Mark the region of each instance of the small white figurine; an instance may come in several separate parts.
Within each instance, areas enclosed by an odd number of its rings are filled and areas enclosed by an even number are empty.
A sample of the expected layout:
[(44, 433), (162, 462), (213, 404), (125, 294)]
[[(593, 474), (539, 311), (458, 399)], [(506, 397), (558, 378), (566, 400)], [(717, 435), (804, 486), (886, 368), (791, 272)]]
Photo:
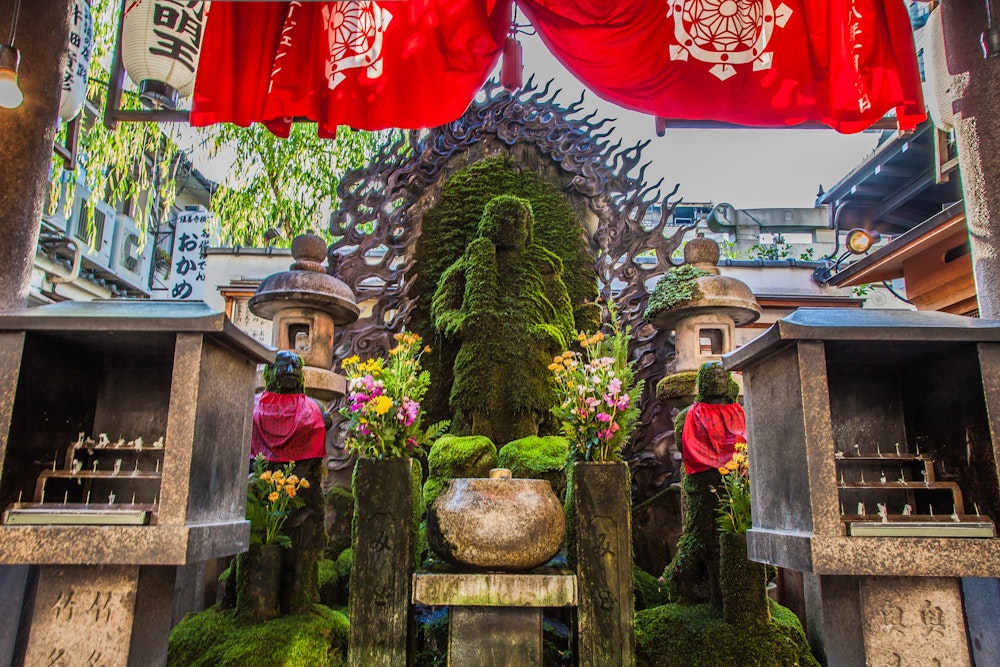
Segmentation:
[(143, 439), (141, 436), (137, 438), (132, 442), (133, 447), (138, 450), (143, 448)]
[(835, 454), (835, 459), (836, 459), (840, 460), (845, 458), (845, 454), (844, 453), (840, 451), (836, 451)]
[(895, 444), (895, 448), (896, 454), (897, 456), (901, 456), (900, 445), (897, 441)]
[(886, 505), (882, 503), (877, 503), (877, 511), (878, 515), (883, 523), (888, 522), (888, 519)]
[(117, 475), (118, 474), (120, 473), (122, 464), (122, 459), (120, 459), (122, 458), (116, 459), (113, 469), (113, 474)]
[(865, 516), (866, 514), (865, 506), (863, 502), (859, 502), (858, 505), (858, 515), (861, 516)]
[(100, 448), (105, 448), (109, 447), (110, 443), (107, 433), (101, 433), (98, 438), (97, 447)]
[(77, 474), (81, 472), (83, 466), (83, 462), (81, 460), (74, 458), (72, 464), (71, 470), (73, 475)]
[(164, 436), (160, 436), (157, 440), (154, 441), (152, 446), (157, 449), (160, 449), (164, 447)]
[(881, 483), (886, 483), (887, 479), (884, 471), (885, 470), (881, 471), (880, 480)]
[(902, 511), (902, 515), (905, 516), (911, 516), (912, 514), (912, 509), (911, 505), (907, 503), (906, 505), (905, 503)]
[(114, 448), (118, 449), (122, 448), (126, 446), (126, 442), (124, 438), (120, 437), (116, 442), (114, 445)]
[(876, 448), (878, 457), (881, 458), (883, 455), (880, 449), (880, 446), (877, 442), (876, 444)]
[(113, 490), (109, 492), (108, 500), (108, 504), (114, 504), (114, 503), (116, 496)]
[(78, 449), (82, 448), (85, 440), (85, 432), (79, 432), (78, 440), (75, 442), (73, 444), (74, 449)]
[(92, 465), (92, 468), (93, 472), (97, 472), (98, 465), (98, 461), (95, 460)]

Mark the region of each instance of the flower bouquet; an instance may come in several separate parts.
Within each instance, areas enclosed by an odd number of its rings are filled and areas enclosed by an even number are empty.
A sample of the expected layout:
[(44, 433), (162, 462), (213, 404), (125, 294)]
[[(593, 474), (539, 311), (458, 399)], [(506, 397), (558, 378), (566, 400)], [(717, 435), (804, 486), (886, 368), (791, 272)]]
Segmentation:
[(575, 445), (570, 452), (571, 460), (606, 462), (621, 460), (621, 450), (630, 437), (639, 414), (638, 402), (644, 382), (635, 380), (633, 365), (628, 361), (629, 328), (622, 328), (613, 305), (610, 309), (612, 333), (609, 337), (600, 332), (590, 335), (579, 333), (577, 339), (582, 352), (568, 350), (555, 357), (548, 368), (554, 373), (558, 400), (552, 411), (562, 424), (563, 434)]
[(420, 403), (430, 384), (430, 373), (421, 370), (420, 357), (431, 348), (422, 346), (421, 337), (413, 333), (398, 333), (393, 336), (397, 344), (390, 351), (387, 359), (379, 358), (362, 361), (356, 355), (344, 360), (342, 366), (348, 378), (347, 405), (340, 409), (340, 414), (347, 419), (346, 446), (365, 457), (377, 460), (414, 455), (421, 445), (441, 434), (447, 427), (447, 422), (440, 422), (421, 432), (422, 407)]
[(722, 478), (721, 492), (715, 491), (721, 500), (718, 512), (718, 524), (724, 533), (733, 534), (744, 534), (752, 525), (750, 497), (750, 483), (746, 442), (737, 442), (735, 446), (735, 452), (730, 460), (718, 470)]
[(303, 506), (305, 502), (298, 495), (298, 490), (309, 488), (309, 481), (292, 474), (295, 463), (291, 461), (278, 470), (268, 470), (263, 455), (258, 455), (254, 461), (254, 468), (249, 477), (247, 504), (247, 517), (251, 524), (251, 545), (267, 545), (276, 544), (287, 548), (291, 548), (291, 539), (280, 531), (293, 510)]

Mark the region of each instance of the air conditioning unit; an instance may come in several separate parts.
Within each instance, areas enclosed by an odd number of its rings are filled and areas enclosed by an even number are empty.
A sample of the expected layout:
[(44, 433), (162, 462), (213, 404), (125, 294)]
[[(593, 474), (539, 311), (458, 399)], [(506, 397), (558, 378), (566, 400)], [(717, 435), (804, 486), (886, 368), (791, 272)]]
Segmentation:
[[(116, 210), (109, 204), (101, 200), (81, 201), (78, 209), (74, 210), (72, 229), (66, 229), (84, 249), (84, 256), (90, 260), (104, 267), (109, 267), (111, 262), (112, 246), (115, 227)], [(91, 206), (93, 210), (93, 226), (88, 225), (88, 213)]]
[(953, 129), (956, 115), (953, 109), (953, 102), (960, 98), (959, 78), (948, 71), (940, 5), (930, 13), (921, 33), (920, 39), (922, 46), (925, 75), (926, 80), (923, 85), (923, 91), (928, 111), (934, 125), (945, 132), (949, 132)]
[(143, 276), (147, 274), (152, 256), (152, 243), (141, 244), (142, 235), (135, 222), (130, 216), (123, 214), (117, 214), (116, 221), (110, 267), (112, 271), (137, 287), (144, 284)]

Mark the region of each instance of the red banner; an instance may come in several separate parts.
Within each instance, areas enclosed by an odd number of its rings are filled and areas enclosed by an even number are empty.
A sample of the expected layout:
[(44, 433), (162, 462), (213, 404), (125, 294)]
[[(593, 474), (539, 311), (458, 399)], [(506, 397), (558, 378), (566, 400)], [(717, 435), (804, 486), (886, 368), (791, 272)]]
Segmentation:
[(292, 118), (318, 120), (320, 136), (333, 136), (339, 124), (364, 129), (433, 127), (453, 121), (463, 114), (497, 62), (510, 21), (511, 0), (408, 0), (404, 2), (265, 2), (215, 3), (208, 16), (190, 120), (196, 127), (224, 121), (243, 125), (263, 121), (276, 133), (286, 137)]
[(818, 121), (845, 133), (861, 131), (895, 107), (900, 128), (910, 129), (925, 118), (910, 21), (903, 0), (517, 0), (547, 46), (570, 71), (602, 98), (624, 107), (667, 118), (722, 121), (744, 125), (773, 127)]

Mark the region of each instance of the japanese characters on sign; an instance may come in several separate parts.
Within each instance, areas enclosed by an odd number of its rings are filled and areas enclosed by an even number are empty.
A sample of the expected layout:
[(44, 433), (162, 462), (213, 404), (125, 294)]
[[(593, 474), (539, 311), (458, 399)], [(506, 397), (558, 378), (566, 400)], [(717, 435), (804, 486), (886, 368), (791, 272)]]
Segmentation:
[(181, 300), (202, 300), (206, 275), (205, 271), (206, 263), (205, 255), (209, 244), (209, 233), (207, 227), (208, 213), (204, 211), (186, 211), (179, 216), (176, 223), (169, 285), (169, 298)]
[(93, 48), (93, 23), (90, 0), (75, 0), (70, 17), (70, 27), (69, 42), (65, 57), (65, 63), (61, 85), (59, 116), (64, 121), (70, 121), (80, 113), (86, 98), (89, 65)]

